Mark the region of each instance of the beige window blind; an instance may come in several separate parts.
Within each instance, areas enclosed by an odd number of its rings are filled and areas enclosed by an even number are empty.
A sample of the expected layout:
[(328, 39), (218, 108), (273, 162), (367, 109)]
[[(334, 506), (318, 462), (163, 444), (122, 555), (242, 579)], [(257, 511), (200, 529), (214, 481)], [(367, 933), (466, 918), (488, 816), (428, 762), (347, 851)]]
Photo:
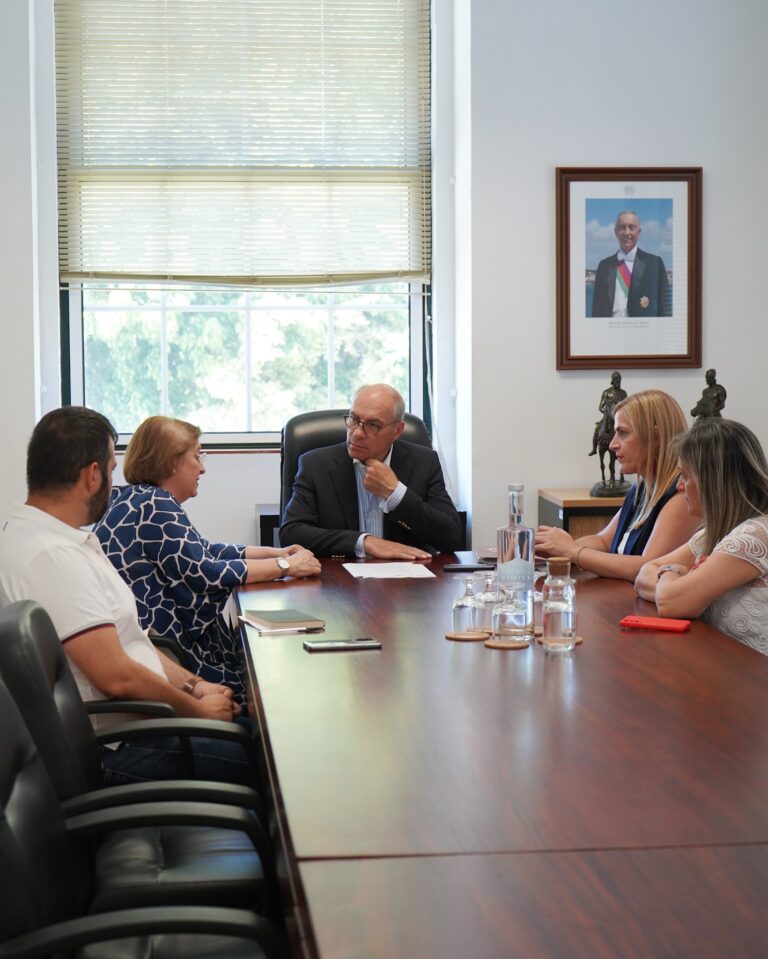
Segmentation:
[(429, 279), (431, 252), (429, 0), (55, 0), (60, 270), (62, 282), (105, 278), (248, 284), (343, 282), (384, 278)]

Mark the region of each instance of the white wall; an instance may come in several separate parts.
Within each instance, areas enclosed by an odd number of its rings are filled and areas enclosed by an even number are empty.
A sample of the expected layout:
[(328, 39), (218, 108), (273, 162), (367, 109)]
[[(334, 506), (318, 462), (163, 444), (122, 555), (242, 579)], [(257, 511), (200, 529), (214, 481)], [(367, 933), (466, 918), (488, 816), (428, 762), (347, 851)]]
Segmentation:
[[(539, 0), (539, 4), (465, 0), (435, 0), (436, 161), (435, 174), (435, 319), (437, 328), (438, 424), (460, 505), (471, 512), (475, 544), (492, 543), (496, 526), (504, 519), (506, 483), (521, 479), (529, 489), (527, 519), (536, 521), (535, 490), (541, 486), (590, 485), (599, 476), (595, 458), (587, 458), (598, 399), (610, 376), (606, 371), (555, 372), (555, 167), (583, 165), (701, 165), (704, 169), (703, 331), (704, 367), (715, 366), (729, 393), (727, 413), (750, 424), (768, 444), (761, 371), (768, 338), (761, 311), (762, 231), (768, 197), (764, 187), (767, 126), (764, 117), (763, 44), (768, 32), (768, 7), (763, 0), (646, 0), (642, 13), (601, 0)], [(50, 55), (30, 77), (29, 10), (34, 9), (38, 42), (45, 50), (52, 0), (2, 0), (0, 7), (0, 124), (6, 149), (0, 152), (0, 297), (0, 516), (23, 491), (24, 447), (38, 411), (36, 372), (41, 355), (45, 408), (51, 407), (56, 363), (36, 343), (38, 302), (43, 328), (55, 325), (55, 270), (49, 254), (55, 239), (55, 204), (51, 198), (53, 129)], [(205, 534), (214, 539), (253, 540), (255, 504), (278, 501), (277, 456), (213, 456), (200, 498), (189, 509)], [(689, 410), (704, 387), (703, 371), (624, 371), (627, 391), (654, 386), (669, 390)]]
[[(763, 377), (768, 337), (761, 298), (763, 237), (757, 226), (766, 221), (765, 159), (768, 137), (765, 113), (764, 46), (768, 33), (768, 5), (762, 0), (647, 0), (641, 8), (600, 1), (540, 0), (535, 5), (476, 0), (471, 3), (471, 267), (472, 391), (472, 494), (474, 543), (493, 542), (493, 530), (504, 517), (506, 482), (523, 480), (528, 491), (528, 519), (535, 520), (534, 490), (544, 486), (589, 485), (600, 477), (596, 459), (587, 457), (600, 394), (609, 381), (609, 372), (555, 371), (555, 170), (556, 166), (695, 165), (704, 168), (703, 259), (703, 359), (729, 391), (727, 414), (746, 422), (768, 443)], [(704, 387), (703, 371), (625, 371), (623, 386), (630, 392), (653, 386), (670, 391), (688, 411)]]
[(36, 419), (37, 405), (36, 367), (37, 297), (34, 171), (33, 91), (29, 20), (27, 0), (5, 0), (0, 6), (0, 128), (3, 132), (3, 146), (0, 150), (0, 211), (0, 347), (0, 515), (4, 516), (13, 500), (24, 493), (25, 445)]

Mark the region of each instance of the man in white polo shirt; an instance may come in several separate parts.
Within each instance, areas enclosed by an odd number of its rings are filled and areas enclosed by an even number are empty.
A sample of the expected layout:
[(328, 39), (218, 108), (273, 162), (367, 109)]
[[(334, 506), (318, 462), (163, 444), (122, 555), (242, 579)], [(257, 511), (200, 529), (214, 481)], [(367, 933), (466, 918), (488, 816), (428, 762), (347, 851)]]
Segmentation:
[[(241, 711), (228, 688), (201, 680), (156, 649), (139, 624), (134, 596), (106, 557), (95, 534), (81, 528), (94, 523), (104, 511), (109, 500), (117, 434), (105, 416), (83, 407), (63, 407), (44, 416), (34, 430), (27, 452), (28, 501), (15, 507), (0, 533), (0, 603), (34, 599), (47, 609), (67, 653), (82, 697), (87, 700), (109, 698), (154, 700), (170, 704), (179, 716), (232, 721)], [(182, 777), (185, 772), (178, 741), (172, 737), (160, 737), (101, 752), (107, 784)], [(253, 785), (252, 769), (237, 744), (200, 738), (193, 740), (196, 774), (203, 778)], [(107, 716), (99, 718), (102, 727), (111, 721)]]

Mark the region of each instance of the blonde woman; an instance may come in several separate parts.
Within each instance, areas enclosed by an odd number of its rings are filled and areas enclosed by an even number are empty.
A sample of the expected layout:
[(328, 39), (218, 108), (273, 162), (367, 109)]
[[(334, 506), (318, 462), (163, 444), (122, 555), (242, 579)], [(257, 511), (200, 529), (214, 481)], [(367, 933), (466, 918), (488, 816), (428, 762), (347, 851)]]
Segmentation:
[(615, 452), (623, 474), (635, 474), (638, 480), (630, 489), (621, 508), (602, 531), (597, 534), (574, 539), (562, 529), (540, 525), (536, 534), (536, 550), (543, 555), (567, 556), (579, 568), (601, 576), (633, 581), (645, 561), (673, 550), (689, 540), (699, 525), (699, 520), (689, 514), (684, 498), (677, 488), (679, 472), (673, 438), (687, 428), (684, 413), (674, 398), (659, 390), (647, 390), (631, 395), (617, 404), (615, 411), (615, 433), (609, 448)]
[(162, 416), (152, 416), (137, 428), (126, 450), (123, 471), (129, 486), (119, 489), (95, 531), (108, 558), (133, 591), (142, 628), (173, 636), (194, 661), (196, 674), (210, 682), (229, 686), (242, 703), (244, 688), (236, 639), (229, 621), (227, 605), (232, 589), (240, 584), (273, 581), (287, 576), (304, 577), (320, 573), (320, 563), (309, 550), (293, 545), (281, 549), (210, 543), (197, 532), (181, 504), (197, 495), (200, 478), (206, 473), (199, 429), (190, 423)]
[(768, 463), (759, 441), (750, 429), (734, 421), (712, 417), (694, 426), (689, 433), (679, 438), (680, 487), (692, 516), (703, 522), (703, 528), (685, 545), (644, 565), (637, 578), (634, 588), (643, 598), (656, 602), (660, 615), (674, 617), (700, 617), (727, 634), (764, 654), (768, 654)]

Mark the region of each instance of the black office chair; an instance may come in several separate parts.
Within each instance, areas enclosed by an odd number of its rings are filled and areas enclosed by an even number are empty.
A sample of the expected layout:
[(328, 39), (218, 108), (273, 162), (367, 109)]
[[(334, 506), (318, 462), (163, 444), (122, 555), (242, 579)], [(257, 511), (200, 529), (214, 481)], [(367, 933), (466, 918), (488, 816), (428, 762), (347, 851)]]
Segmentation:
[(150, 955), (155, 959), (264, 959), (282, 954), (281, 944), (267, 921), (244, 910), (205, 907), (175, 906), (138, 908), (88, 915), (93, 903), (93, 864), (89, 854), (90, 836), (99, 831), (98, 814), (65, 820), (52, 784), (34, 742), (8, 689), (0, 682), (0, 879), (0, 955), (8, 959), (77, 955), (81, 959), (140, 959)]
[[(193, 904), (262, 908), (271, 914), (277, 911), (278, 896), (271, 879), (271, 851), (263, 828), (248, 807), (261, 808), (257, 795), (250, 789), (218, 783), (208, 784), (195, 781), (145, 783), (105, 788), (97, 744), (117, 736), (141, 736), (150, 725), (188, 728), (191, 721), (198, 735), (209, 735), (207, 724), (188, 720), (145, 720), (113, 727), (102, 733), (94, 734), (61, 644), (48, 614), (37, 603), (26, 601), (0, 609), (0, 676), (16, 701), (45, 764), (65, 814), (70, 817), (90, 813), (114, 814), (116, 805), (124, 809), (127, 821), (136, 803), (172, 804), (180, 809), (187, 803), (216, 804), (223, 818), (216, 829), (197, 827), (190, 815), (187, 824), (170, 826), (168, 821), (129, 831), (122, 830), (120, 821), (99, 839), (95, 865), (97, 878), (91, 907), (99, 911), (136, 905)], [(219, 723), (211, 726), (231, 727), (238, 738), (246, 732), (234, 724)]]
[[(305, 452), (342, 442), (346, 436), (344, 417), (349, 410), (343, 409), (333, 409), (300, 414), (288, 420), (281, 433), (281, 479), (280, 518), (292, 494), (293, 483), (298, 469), (298, 459)], [(410, 413), (404, 413), (405, 426), (400, 438), (409, 442), (431, 448), (431, 438), (423, 421), (418, 417)]]

